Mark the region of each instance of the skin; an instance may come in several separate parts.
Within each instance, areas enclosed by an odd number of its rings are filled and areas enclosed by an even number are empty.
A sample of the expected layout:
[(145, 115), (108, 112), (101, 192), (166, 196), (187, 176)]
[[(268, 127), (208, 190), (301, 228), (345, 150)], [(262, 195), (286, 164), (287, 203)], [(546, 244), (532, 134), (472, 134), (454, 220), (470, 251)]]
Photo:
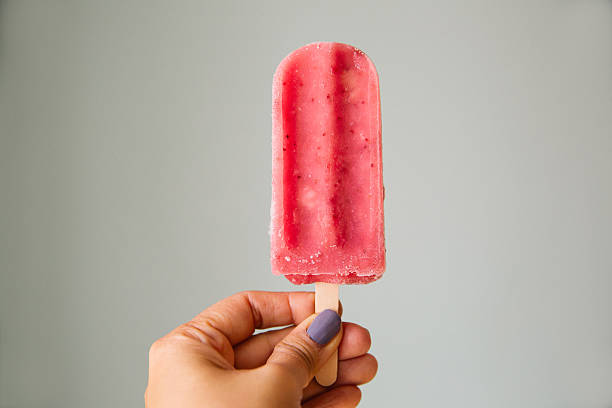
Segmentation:
[[(377, 372), (377, 360), (368, 353), (371, 343), (369, 332), (357, 324), (343, 322), (341, 331), (325, 346), (320, 346), (308, 337), (306, 330), (314, 318), (314, 294), (310, 292), (241, 292), (219, 302), (205, 310), (189, 322), (178, 327), (154, 343), (149, 351), (149, 378), (144, 401), (148, 408), (182, 407), (186, 408), (215, 407), (276, 407), (335, 408), (354, 407), (360, 402), (361, 392), (357, 386), (371, 381)], [(337, 348), (339, 353), (338, 379), (332, 387), (322, 387), (313, 380), (314, 375)], [(281, 326), (287, 327), (254, 335), (255, 329), (266, 329)]]

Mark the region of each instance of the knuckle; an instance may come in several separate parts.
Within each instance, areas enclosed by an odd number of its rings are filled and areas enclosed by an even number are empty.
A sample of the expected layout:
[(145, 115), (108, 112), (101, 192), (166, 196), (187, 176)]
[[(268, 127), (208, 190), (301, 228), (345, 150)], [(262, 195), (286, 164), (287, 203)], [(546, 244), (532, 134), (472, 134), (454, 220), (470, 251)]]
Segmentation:
[(161, 338), (152, 343), (152, 344), (149, 349), (149, 360), (154, 360), (163, 353), (163, 349), (167, 348), (166, 341), (162, 338)]
[(277, 344), (277, 349), (280, 353), (288, 355), (299, 360), (302, 365), (307, 368), (309, 372), (313, 372), (316, 365), (318, 354), (315, 350), (312, 349), (305, 339), (299, 338), (295, 338), (290, 341), (283, 340)]
[(239, 292), (232, 296), (237, 301), (242, 302), (251, 312), (255, 328), (261, 328), (264, 320), (260, 308), (256, 306), (258, 303), (256, 295), (257, 291), (248, 290)]
[(149, 349), (149, 361), (152, 362), (157, 361), (163, 358), (163, 356), (167, 355), (173, 350), (175, 346), (175, 342), (173, 340), (173, 332), (153, 342)]
[(163, 340), (159, 339), (152, 343), (152, 344), (149, 349), (149, 353), (150, 355), (158, 353), (160, 348), (162, 347), (162, 341)]
[(231, 296), (231, 298), (248, 298), (253, 295), (254, 291), (250, 290), (246, 290), (238, 292)]
[(190, 322), (183, 324), (180, 328), (179, 332), (182, 338), (188, 339), (211, 347), (221, 352), (222, 352), (227, 341), (222, 333), (216, 328), (216, 324), (214, 322), (214, 317), (198, 322)]

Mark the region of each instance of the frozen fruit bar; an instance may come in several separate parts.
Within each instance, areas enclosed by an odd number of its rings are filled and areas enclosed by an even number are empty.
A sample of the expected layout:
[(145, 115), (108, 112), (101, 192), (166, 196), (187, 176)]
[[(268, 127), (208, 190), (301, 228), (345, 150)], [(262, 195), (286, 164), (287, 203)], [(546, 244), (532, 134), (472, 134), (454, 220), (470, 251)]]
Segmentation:
[(293, 52), (282, 61), (275, 72), (273, 83), (272, 197), (271, 216), (271, 264), (274, 273), (284, 275), (292, 282), (298, 284), (321, 282), (344, 284), (359, 284), (368, 283), (381, 277), (385, 268), (385, 255), (381, 141), (381, 121), (378, 76), (373, 63), (363, 52), (350, 45), (326, 42), (309, 44)]

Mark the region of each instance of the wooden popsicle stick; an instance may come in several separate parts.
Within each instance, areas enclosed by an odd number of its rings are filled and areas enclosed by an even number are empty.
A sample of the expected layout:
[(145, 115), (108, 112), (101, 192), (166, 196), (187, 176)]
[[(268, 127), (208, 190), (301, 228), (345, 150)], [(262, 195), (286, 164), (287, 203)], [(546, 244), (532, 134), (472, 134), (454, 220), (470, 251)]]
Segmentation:
[[(339, 288), (337, 284), (333, 284), (320, 282), (321, 283), (315, 283), (315, 313), (319, 313), (326, 309), (331, 309), (338, 312), (339, 308)], [(316, 374), (315, 377), (318, 383), (323, 386), (330, 386), (337, 380), (338, 355), (336, 350), (330, 358)]]

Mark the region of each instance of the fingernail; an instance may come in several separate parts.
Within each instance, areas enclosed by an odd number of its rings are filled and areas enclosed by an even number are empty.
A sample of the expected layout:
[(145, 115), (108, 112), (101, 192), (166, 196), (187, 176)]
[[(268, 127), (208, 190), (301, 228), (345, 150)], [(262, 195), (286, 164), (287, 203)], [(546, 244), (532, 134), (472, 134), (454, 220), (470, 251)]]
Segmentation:
[(333, 310), (327, 309), (323, 311), (316, 317), (307, 330), (307, 333), (310, 338), (317, 343), (322, 346), (328, 343), (339, 332), (341, 325), (341, 317)]

